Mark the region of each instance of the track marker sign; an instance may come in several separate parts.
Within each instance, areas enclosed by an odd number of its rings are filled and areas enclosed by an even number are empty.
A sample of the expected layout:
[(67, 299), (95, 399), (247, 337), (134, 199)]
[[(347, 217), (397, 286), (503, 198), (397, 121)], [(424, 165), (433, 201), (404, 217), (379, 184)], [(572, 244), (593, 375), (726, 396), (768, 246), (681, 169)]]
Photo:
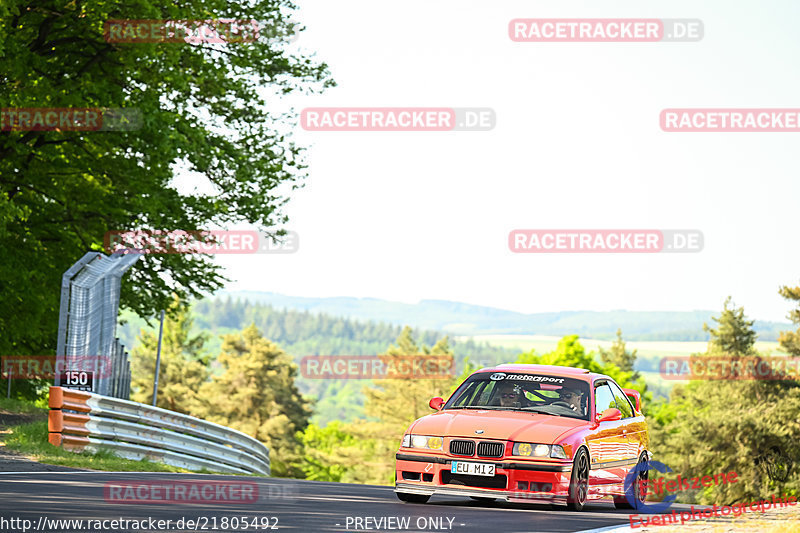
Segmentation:
[(93, 372), (78, 370), (68, 370), (61, 374), (61, 383), (63, 387), (75, 390), (90, 392), (93, 392)]

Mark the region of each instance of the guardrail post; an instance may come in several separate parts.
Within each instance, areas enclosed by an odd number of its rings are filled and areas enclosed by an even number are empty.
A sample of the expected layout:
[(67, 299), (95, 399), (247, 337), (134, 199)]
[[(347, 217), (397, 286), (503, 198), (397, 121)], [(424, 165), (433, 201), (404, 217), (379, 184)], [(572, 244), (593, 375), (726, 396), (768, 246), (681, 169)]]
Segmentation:
[(157, 405), (157, 395), (159, 382), (159, 378), (161, 355), (161, 351), (163, 331), (165, 312), (166, 311), (162, 309), (160, 316), (160, 324), (158, 341), (157, 348), (157, 355), (156, 360), (154, 382), (152, 403), (153, 407)]

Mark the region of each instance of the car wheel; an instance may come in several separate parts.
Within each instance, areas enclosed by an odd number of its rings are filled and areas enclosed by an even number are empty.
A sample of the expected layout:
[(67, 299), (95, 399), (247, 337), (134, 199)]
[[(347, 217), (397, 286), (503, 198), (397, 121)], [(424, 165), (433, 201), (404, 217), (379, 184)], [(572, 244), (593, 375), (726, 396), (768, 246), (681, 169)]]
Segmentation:
[(588, 495), (589, 461), (588, 455), (585, 449), (581, 448), (578, 452), (574, 460), (567, 501), (567, 506), (570, 510), (577, 511), (582, 511), (586, 503)]
[[(640, 483), (642, 481), (647, 482), (649, 474), (647, 467), (638, 467), (640, 468), (634, 481), (634, 493), (635, 499), (639, 505), (635, 506), (631, 505), (626, 496), (621, 498), (617, 497), (614, 498), (614, 504), (616, 509), (633, 509), (644, 505), (647, 494), (646, 489), (643, 490)], [(642, 464), (646, 465), (648, 461), (646, 453), (645, 451), (640, 457), (637, 466)]]
[(430, 495), (415, 494), (396, 492), (397, 498), (404, 502), (425, 504), (430, 498)]
[(496, 498), (485, 497), (481, 497), (469, 496), (471, 499), (480, 502), (484, 503), (488, 503), (495, 502)]

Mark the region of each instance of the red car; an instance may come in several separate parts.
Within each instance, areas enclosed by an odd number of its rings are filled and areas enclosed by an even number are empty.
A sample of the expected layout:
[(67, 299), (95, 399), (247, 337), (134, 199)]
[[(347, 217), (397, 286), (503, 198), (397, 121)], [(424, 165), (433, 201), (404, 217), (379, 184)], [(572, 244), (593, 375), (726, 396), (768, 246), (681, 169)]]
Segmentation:
[[(512, 502), (533, 502), (566, 503), (572, 510), (582, 510), (588, 501), (612, 497), (617, 508), (632, 508), (625, 495), (625, 477), (637, 463), (649, 461), (647, 424), (641, 410), (639, 392), (621, 388), (610, 377), (577, 368), (543, 365), (507, 364), (479, 370), (468, 377), (446, 402), (437, 397), (430, 400), (430, 407), (438, 411), (417, 420), (408, 428), (396, 456), (396, 495), (404, 502), (425, 503), (433, 495), (465, 496), (486, 501), (501, 499)], [(633, 482), (634, 498), (644, 502), (646, 494)], [(647, 468), (642, 468), (636, 479), (647, 480)]]

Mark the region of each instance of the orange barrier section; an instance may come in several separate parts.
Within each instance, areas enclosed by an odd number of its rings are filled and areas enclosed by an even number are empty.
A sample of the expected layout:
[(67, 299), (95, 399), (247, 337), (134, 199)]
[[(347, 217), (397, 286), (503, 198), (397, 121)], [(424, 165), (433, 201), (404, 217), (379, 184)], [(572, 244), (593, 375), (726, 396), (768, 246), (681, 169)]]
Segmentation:
[(49, 390), (48, 437), (50, 444), (72, 451), (82, 451), (89, 443), (89, 430), (85, 427), (90, 418), (87, 414), (63, 412), (62, 408), (87, 413), (91, 410), (86, 401), (91, 397), (90, 393), (59, 387), (51, 386)]
[(82, 451), (90, 442), (88, 438), (57, 433), (50, 433), (48, 439), (51, 445), (62, 447), (69, 451)]
[(88, 435), (89, 431), (85, 424), (91, 419), (88, 415), (73, 413), (68, 413), (58, 410), (51, 410), (48, 415), (48, 430), (52, 433), (67, 433), (75, 435)]
[(90, 412), (90, 408), (86, 402), (91, 396), (91, 393), (59, 387), (50, 386), (49, 407), (52, 409), (69, 409), (82, 412)]

